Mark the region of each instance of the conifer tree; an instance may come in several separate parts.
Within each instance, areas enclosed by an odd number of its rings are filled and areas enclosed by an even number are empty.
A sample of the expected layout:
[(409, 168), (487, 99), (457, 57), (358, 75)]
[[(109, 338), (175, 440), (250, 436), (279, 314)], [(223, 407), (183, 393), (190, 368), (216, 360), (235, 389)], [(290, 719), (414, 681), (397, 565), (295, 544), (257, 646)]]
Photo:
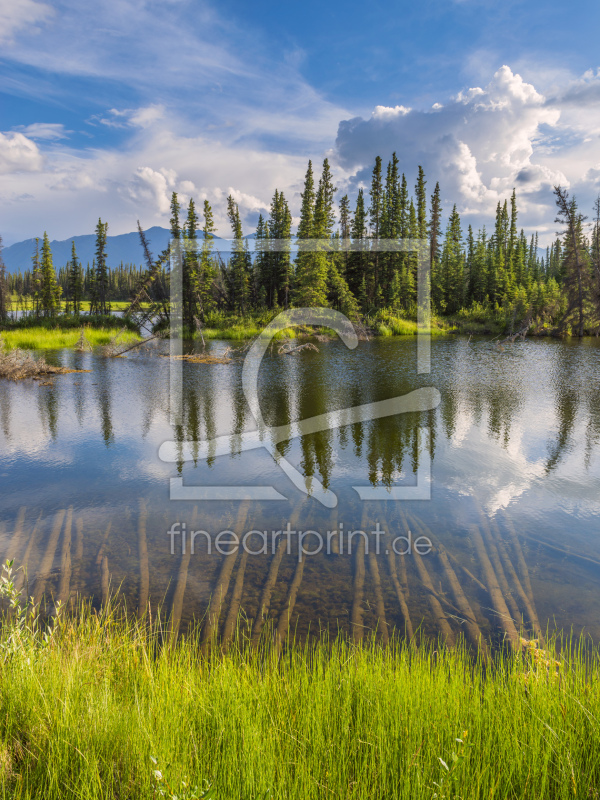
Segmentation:
[(40, 315), (40, 304), (42, 280), (41, 279), (41, 269), (39, 245), (39, 238), (36, 236), (35, 243), (35, 248), (32, 257), (32, 270), (31, 291), (33, 302), (33, 309), (36, 317)]
[(5, 264), (2, 255), (3, 244), (1, 234), (0, 236), (0, 321), (4, 321), (7, 319), (10, 305), (10, 297)]
[(382, 160), (380, 156), (376, 156), (375, 163), (372, 175), (370, 194), (369, 221), (371, 237), (375, 242), (374, 252), (372, 258), (373, 268), (372, 281), (376, 293), (379, 287), (380, 276), (379, 269), (380, 260), (379, 245), (379, 240), (381, 236), (381, 225), (383, 213), (383, 199), (384, 201), (382, 178)]
[(227, 199), (228, 216), (233, 234), (232, 254), (229, 265), (230, 287), (230, 301), (233, 309), (244, 315), (248, 308), (250, 284), (250, 256), (243, 238), (242, 226), (238, 206), (230, 194)]
[(100, 217), (96, 229), (96, 246), (95, 250), (96, 260), (96, 281), (97, 305), (96, 312), (103, 315), (108, 313), (107, 303), (108, 281), (108, 275), (106, 259), (106, 240), (108, 227), (108, 223), (103, 223)]
[(67, 288), (67, 295), (74, 315), (79, 315), (80, 313), (83, 288), (82, 271), (81, 265), (76, 252), (75, 242), (72, 240), (72, 248), (71, 259), (68, 265)]
[(586, 217), (579, 212), (575, 197), (569, 199), (568, 192), (559, 186), (555, 186), (554, 191), (558, 213), (555, 221), (564, 225), (564, 283), (569, 301), (567, 310), (562, 320), (563, 324), (574, 311), (577, 319), (577, 335), (581, 338), (584, 334), (584, 306), (590, 295), (590, 273), (584, 237), (583, 226)]
[[(323, 225), (326, 225), (326, 215), (320, 207), (318, 221), (321, 230), (316, 229), (315, 219), (316, 215), (316, 195), (314, 185), (314, 179), (311, 160), (309, 161), (305, 179), (297, 237), (298, 241), (298, 254), (296, 260), (296, 278), (295, 305), (305, 307), (319, 307), (327, 305), (327, 289), (328, 267), (327, 255), (320, 244), (316, 250), (314, 242), (310, 244), (306, 241), (319, 239), (318, 233), (323, 232)], [(324, 195), (321, 194), (320, 202), (322, 207)]]
[(359, 188), (354, 216), (350, 226), (350, 231), (353, 247), (348, 257), (347, 270), (347, 280), (350, 290), (355, 296), (359, 297), (359, 301), (363, 309), (367, 307), (369, 294), (369, 288), (367, 284), (368, 276), (368, 255), (366, 238), (367, 234), (367, 218), (364, 201), (364, 194), (362, 188)]
[(455, 204), (448, 222), (441, 260), (444, 309), (448, 313), (456, 313), (462, 306), (464, 295), (464, 253), (462, 247), (462, 233), (460, 217), (458, 212)]
[(40, 289), (40, 310), (44, 316), (54, 316), (60, 308), (60, 294), (61, 290), (57, 282), (48, 235), (44, 232), (41, 254), (40, 271), (41, 284)]
[(216, 271), (212, 254), (213, 240), (215, 229), (214, 219), (212, 209), (208, 200), (204, 200), (203, 207), (203, 215), (204, 223), (202, 228), (203, 238), (200, 253), (198, 284), (198, 288), (201, 307), (199, 313), (202, 321), (206, 321), (206, 315), (214, 308), (213, 287), (216, 276)]

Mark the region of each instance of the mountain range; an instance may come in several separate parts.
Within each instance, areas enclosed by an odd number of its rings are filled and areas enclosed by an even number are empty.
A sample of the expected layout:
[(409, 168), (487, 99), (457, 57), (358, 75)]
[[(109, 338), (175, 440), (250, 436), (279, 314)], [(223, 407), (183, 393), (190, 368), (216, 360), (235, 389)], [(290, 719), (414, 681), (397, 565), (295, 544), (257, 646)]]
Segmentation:
[[(110, 268), (118, 267), (121, 262), (139, 265), (145, 264), (144, 256), (138, 232), (129, 233), (107, 237), (107, 263)], [(72, 237), (61, 241), (54, 240), (50, 243), (55, 269), (65, 266), (71, 257), (71, 242), (75, 242), (77, 254), (84, 268), (94, 260), (95, 256), (96, 237), (94, 233)], [(9, 272), (16, 272), (31, 269), (32, 264), (31, 259), (35, 249), (35, 239), (28, 239), (4, 248), (2, 252), (3, 259)], [(170, 229), (154, 226), (145, 231), (150, 250), (155, 257), (166, 248), (170, 240)], [(199, 231), (198, 238), (204, 235)]]

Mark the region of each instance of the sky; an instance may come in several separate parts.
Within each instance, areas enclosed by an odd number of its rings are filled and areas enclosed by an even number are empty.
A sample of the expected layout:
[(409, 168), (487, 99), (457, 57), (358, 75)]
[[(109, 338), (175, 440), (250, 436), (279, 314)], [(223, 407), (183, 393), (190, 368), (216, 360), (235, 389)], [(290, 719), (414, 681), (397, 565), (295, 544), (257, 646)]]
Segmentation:
[(6, 245), (47, 232), (52, 240), (93, 232), (99, 216), (114, 235), (134, 230), (138, 218), (144, 227), (168, 225), (170, 192), (212, 203), (219, 234), (227, 237), (226, 197), (230, 192), (238, 203), (246, 234), (253, 231), (259, 213), (266, 214), (275, 188), (284, 191), (296, 219), (308, 158), (319, 168), (324, 157), (330, 158), (339, 198), (347, 192), (353, 201), (360, 186), (368, 187), (375, 155), (387, 161), (395, 150), (411, 187), (420, 163), (425, 169), (429, 196), (439, 180), (445, 214), (456, 203), (465, 225), (492, 225), (496, 205), (517, 191), (520, 227), (539, 231), (541, 244), (549, 243), (556, 231), (553, 185), (566, 186), (589, 216), (600, 189), (600, 4), (587, 0), (570, 5), (554, 0), (423, 0), (419, 2), (335, 0), (323, 2), (158, 0), (97, 0), (92, 4), (67, 0), (0, 0), (0, 232)]

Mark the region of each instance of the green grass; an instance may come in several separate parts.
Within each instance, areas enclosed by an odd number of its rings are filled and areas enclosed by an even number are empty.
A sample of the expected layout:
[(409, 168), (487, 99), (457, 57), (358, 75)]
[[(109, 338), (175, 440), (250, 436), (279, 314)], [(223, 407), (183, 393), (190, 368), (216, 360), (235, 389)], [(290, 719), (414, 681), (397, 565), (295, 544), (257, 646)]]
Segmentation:
[[(278, 312), (272, 311), (239, 316), (229, 313), (212, 313), (208, 318), (202, 333), (205, 339), (218, 339), (243, 340), (257, 337)], [(415, 336), (418, 332), (416, 320), (402, 318), (394, 312), (383, 309), (366, 316), (365, 323), (373, 335), (386, 337), (393, 336)], [(337, 333), (324, 329), (297, 327), (287, 329), (278, 333), (274, 338), (295, 338), (301, 336), (310, 336), (320, 332), (336, 338)], [(433, 336), (443, 335), (449, 332), (452, 326), (433, 316), (430, 332)], [(193, 338), (200, 339), (200, 334), (196, 333)]]
[[(69, 348), (74, 348), (80, 336), (80, 329), (67, 329), (40, 327), (30, 327), (19, 329), (5, 330), (0, 332), (6, 350), (18, 348), (25, 350), (39, 350)], [(98, 329), (85, 327), (85, 333), (86, 337), (92, 346), (106, 345), (119, 331), (109, 330), (102, 328)], [(133, 331), (126, 331), (119, 337), (119, 341), (124, 343), (138, 341), (141, 337)]]
[[(30, 297), (24, 298), (23, 302), (19, 302), (19, 299), (17, 295), (12, 295), (11, 299), (14, 309), (33, 310), (33, 301)], [(122, 301), (113, 300), (109, 301), (112, 311), (124, 311), (131, 305), (130, 301)], [(80, 306), (82, 312), (88, 312), (90, 307), (90, 301), (81, 301)], [(67, 304), (63, 299), (60, 303), (61, 310), (64, 311)], [(146, 308), (150, 306), (146, 303), (140, 303), (141, 307)]]
[(293, 800), (324, 798), (515, 798), (598, 798), (600, 790), (600, 669), (598, 652), (574, 648), (549, 667), (528, 655), (499, 655), (492, 665), (475, 664), (464, 650), (393, 643), (387, 648), (321, 640), (288, 648), (280, 658), (268, 645), (253, 651), (240, 640), (225, 654), (215, 647), (207, 657), (202, 654), (198, 628), (170, 645), (156, 620), (149, 626), (108, 611), (97, 614), (84, 607), (76, 616), (59, 624), (47, 643), (14, 622), (5, 622), (0, 633), (0, 782), (4, 797), (53, 800), (122, 798), (150, 800), (154, 796), (153, 757), (171, 784), (211, 782), (217, 800), (242, 800), (264, 796)]
[[(407, 319), (399, 316), (393, 311), (386, 309), (382, 309), (366, 317), (366, 324), (376, 335), (384, 337), (401, 336), (413, 336), (418, 335), (419, 331), (416, 319)], [(434, 336), (444, 335), (450, 332), (451, 328), (445, 320), (441, 320), (432, 315), (430, 328), (427, 332)]]

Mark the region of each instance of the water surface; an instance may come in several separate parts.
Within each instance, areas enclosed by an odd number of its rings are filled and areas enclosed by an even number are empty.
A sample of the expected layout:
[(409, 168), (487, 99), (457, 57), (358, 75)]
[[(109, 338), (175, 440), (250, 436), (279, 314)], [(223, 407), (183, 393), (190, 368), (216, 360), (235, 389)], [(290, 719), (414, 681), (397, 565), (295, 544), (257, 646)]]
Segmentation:
[[(96, 605), (117, 589), (134, 610), (163, 603), (183, 627), (192, 618), (204, 618), (207, 632), (229, 635), (233, 619), (240, 613), (257, 632), (264, 618), (282, 631), (290, 624), (301, 633), (325, 626), (359, 636), (376, 629), (378, 637), (395, 627), (406, 631), (406, 610), (413, 630), (434, 634), (440, 630), (439, 608), (454, 636), (465, 631), (465, 616), (439, 552), (446, 552), (479, 630), (492, 641), (504, 634), (476, 537), (480, 538), (512, 617), (531, 627), (522, 593), (534, 603), (541, 624), (600, 637), (599, 456), (600, 422), (600, 344), (596, 341), (529, 340), (501, 349), (488, 340), (447, 337), (432, 342), (431, 375), (416, 375), (416, 346), (414, 338), (362, 341), (354, 352), (336, 341), (318, 343), (319, 351), (283, 356), (274, 348), (263, 361), (258, 392), (268, 427), (339, 410), (339, 427), (279, 444), (279, 453), (307, 478), (305, 493), (296, 488), (266, 449), (240, 452), (241, 433), (257, 427), (241, 390), (241, 356), (223, 364), (184, 364), (183, 415), (176, 426), (170, 416), (168, 343), (155, 343), (118, 360), (67, 351), (48, 353), (47, 359), (92, 372), (58, 376), (52, 381), (0, 383), (0, 513), (3, 554), (26, 566), (29, 591), (66, 600), (77, 592), (93, 596)], [(349, 407), (402, 395), (424, 385), (438, 388), (442, 401), (435, 410), (346, 425)], [(284, 499), (273, 501), (172, 501), (169, 492), (172, 478), (181, 478), (184, 486), (272, 486)], [(166, 464), (157, 455), (163, 441), (201, 441), (223, 435), (231, 438), (228, 454)], [(394, 487), (415, 485), (417, 468), (431, 463), (430, 500), (362, 502), (356, 487)], [(227, 528), (241, 535), (251, 530), (268, 531), (268, 553), (221, 555), (213, 548), (216, 535)], [(324, 551), (299, 561), (297, 534), (283, 554), (271, 535), (290, 522), (293, 530), (315, 530), (324, 537)], [(383, 529), (379, 553), (361, 551), (362, 536), (353, 537), (353, 553), (339, 552), (339, 536), (326, 534), (341, 529), (345, 531)], [(391, 555), (392, 540), (408, 531), (431, 538), (435, 550), (420, 557)], [(166, 533), (177, 522), (210, 535), (213, 552), (207, 553), (207, 536), (197, 536), (195, 553), (182, 552), (181, 537)], [(337, 507), (328, 509), (310, 494), (312, 478), (336, 494)], [(228, 344), (213, 341), (206, 352), (222, 355)], [(260, 551), (262, 539), (256, 533), (247, 544)], [(307, 549), (319, 545), (315, 537), (305, 540)]]

